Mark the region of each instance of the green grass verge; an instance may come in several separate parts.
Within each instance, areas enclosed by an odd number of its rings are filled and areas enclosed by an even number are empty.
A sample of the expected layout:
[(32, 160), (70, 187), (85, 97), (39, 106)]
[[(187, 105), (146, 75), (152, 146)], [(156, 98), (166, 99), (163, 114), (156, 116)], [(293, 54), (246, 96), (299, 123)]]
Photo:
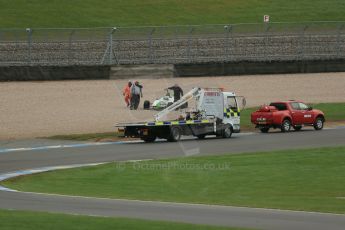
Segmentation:
[(141, 220), (135, 219), (95, 217), (59, 214), (55, 214), (39, 212), (18, 211), (0, 210), (0, 222), (1, 230), (38, 230), (36, 229), (62, 230), (66, 229), (71, 230), (77, 230), (84, 229), (93, 230), (91, 229), (100, 230), (110, 230), (108, 229), (117, 230), (115, 229), (124, 230), (135, 230), (139, 229), (146, 230), (163, 230), (167, 229), (186, 230), (198, 229), (207, 230), (219, 230), (224, 229), (234, 230), (240, 228), (232, 228), (218, 227), (199, 225), (176, 223), (170, 222)]
[(81, 141), (97, 141), (107, 139), (114, 139), (119, 138), (119, 134), (118, 133), (114, 131), (115, 132), (96, 133), (78, 134), (61, 135), (57, 135), (48, 137), (44, 137), (44, 138), (49, 139), (68, 140)]
[(194, 24), (221, 24), (255, 22), (262, 22), (265, 14), (271, 15), (271, 21), (345, 21), (345, 2), (342, 0), (330, 0), (326, 1), (322, 0), (292, 0), (288, 1), (282, 0), (261, 1), (253, 0), (190, 0), (186, 1), (178, 0), (148, 0), (144, 1), (140, 0), (104, 0), (100, 1), (94, 0), (76, 0), (72, 1), (66, 0), (53, 1), (37, 0), (0, 0), (0, 28), (53, 27), (102, 27), (125, 26)]
[(98, 197), (120, 198), (146, 200), (168, 201), (258, 207), (341, 213), (345, 213), (345, 199), (338, 199), (345, 196), (345, 163), (345, 146), (343, 147), (280, 151), (263, 153), (199, 157), (124, 163), (111, 163), (99, 166), (57, 171), (15, 178), (1, 183), (5, 186), (22, 191), (29, 191)]
[(318, 109), (324, 112), (326, 117), (326, 122), (329, 121), (345, 121), (345, 103), (320, 103), (318, 104), (312, 104), (311, 106), (316, 109)]
[(242, 110), (241, 111), (240, 116), (241, 114), (241, 129), (242, 131), (253, 130), (255, 129), (252, 123), (251, 122), (251, 113), (257, 110), (258, 107), (254, 107), (256, 108), (246, 108)]

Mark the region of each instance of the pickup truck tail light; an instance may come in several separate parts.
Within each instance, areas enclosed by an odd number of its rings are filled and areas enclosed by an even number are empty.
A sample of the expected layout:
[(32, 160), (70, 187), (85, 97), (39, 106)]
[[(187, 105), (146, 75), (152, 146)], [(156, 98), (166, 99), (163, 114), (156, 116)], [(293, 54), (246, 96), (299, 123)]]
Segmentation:
[(258, 111), (259, 112), (270, 112), (277, 111), (277, 108), (275, 106), (271, 106), (265, 105), (263, 106), (261, 106)]

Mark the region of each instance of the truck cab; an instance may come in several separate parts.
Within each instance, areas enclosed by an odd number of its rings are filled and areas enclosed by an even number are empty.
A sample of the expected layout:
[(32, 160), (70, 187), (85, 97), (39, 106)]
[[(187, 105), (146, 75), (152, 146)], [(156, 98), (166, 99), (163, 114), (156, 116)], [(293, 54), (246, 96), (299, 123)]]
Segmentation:
[(240, 97), (238, 97), (233, 93), (228, 92), (224, 92), (224, 115), (223, 122), (232, 124), (233, 128), (235, 132), (240, 132), (240, 107), (238, 99)]

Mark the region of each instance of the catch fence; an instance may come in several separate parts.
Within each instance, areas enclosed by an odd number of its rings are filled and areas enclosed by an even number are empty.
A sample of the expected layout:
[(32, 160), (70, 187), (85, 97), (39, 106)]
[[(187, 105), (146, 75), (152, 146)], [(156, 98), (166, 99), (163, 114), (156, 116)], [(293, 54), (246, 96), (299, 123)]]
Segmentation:
[(251, 24), (205, 25), (146, 27), (81, 28), (61, 29), (0, 29), (0, 66), (51, 65), (55, 66), (78, 65), (146, 64), (165, 64), (242, 61), (283, 61), (333, 59), (345, 59), (345, 22), (307, 22), (305, 23), (273, 23)]

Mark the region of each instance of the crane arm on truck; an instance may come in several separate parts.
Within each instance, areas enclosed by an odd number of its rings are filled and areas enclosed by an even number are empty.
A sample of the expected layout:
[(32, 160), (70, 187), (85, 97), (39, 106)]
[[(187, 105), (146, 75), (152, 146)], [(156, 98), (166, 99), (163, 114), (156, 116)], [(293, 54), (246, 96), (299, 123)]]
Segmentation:
[(155, 121), (160, 121), (160, 120), (171, 112), (179, 108), (192, 99), (200, 95), (200, 88), (194, 88), (186, 94), (177, 101), (175, 102), (171, 105), (166, 108), (155, 115)]

